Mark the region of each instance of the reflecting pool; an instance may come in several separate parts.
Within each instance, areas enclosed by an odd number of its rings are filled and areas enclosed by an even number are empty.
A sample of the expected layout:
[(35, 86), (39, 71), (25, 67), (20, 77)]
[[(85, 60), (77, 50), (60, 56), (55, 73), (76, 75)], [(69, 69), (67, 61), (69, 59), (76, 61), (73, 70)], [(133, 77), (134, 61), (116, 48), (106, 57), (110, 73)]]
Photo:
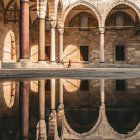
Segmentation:
[(91, 80), (69, 79), (57, 79), (53, 78), (51, 79), (28, 80), (20, 81), (21, 80), (4, 81), (0, 82), (0, 95), (1, 99), (0, 106), (0, 140), (59, 140), (75, 140), (73, 139), (82, 140), (124, 140), (140, 140), (140, 79), (95, 79)]

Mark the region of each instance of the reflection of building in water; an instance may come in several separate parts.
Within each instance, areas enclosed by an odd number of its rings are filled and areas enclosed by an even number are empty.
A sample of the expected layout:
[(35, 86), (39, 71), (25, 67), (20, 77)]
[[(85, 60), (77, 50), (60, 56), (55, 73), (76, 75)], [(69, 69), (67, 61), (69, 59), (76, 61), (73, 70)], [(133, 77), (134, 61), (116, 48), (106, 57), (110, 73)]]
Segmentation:
[[(23, 132), (23, 130), (29, 126), (29, 137), (33, 139), (37, 138), (52, 139), (57, 139), (60, 137), (64, 139), (108, 139), (117, 140), (122, 139), (131, 140), (135, 140), (139, 139), (140, 133), (139, 129), (140, 111), (140, 95), (139, 97), (140, 84), (139, 79), (116, 80), (104, 79), (85, 80), (67, 79), (46, 79), (48, 80), (32, 81), (30, 83), (25, 81), (21, 83), (23, 87), (19, 86), (19, 82), (8, 82), (0, 83), (0, 95), (1, 99), (0, 106), (0, 139), (8, 140), (14, 137), (18, 139), (19, 134), (28, 135), (27, 131)], [(15, 87), (14, 94), (14, 103), (11, 107), (7, 105), (6, 96), (8, 100), (11, 92), (11, 87)], [(18, 116), (19, 108), (19, 91), (20, 93), (20, 110), (23, 110), (22, 115), (20, 119), (25, 122), (24, 125), (21, 123), (22, 128), (22, 133), (19, 133), (19, 114)], [(30, 93), (29, 96), (29, 107), (28, 104), (28, 93)], [(5, 88), (8, 84), (10, 88)], [(28, 106), (30, 111), (28, 115)], [(7, 94), (4, 92), (7, 91)]]
[[(128, 64), (140, 64), (140, 54), (139, 56), (140, 48), (140, 36), (139, 32), (140, 14), (139, 15), (140, 8), (138, 0), (132, 1), (134, 0), (103, 0), (97, 1), (90, 0), (86, 1), (72, 0), (66, 1), (68, 0), (31, 0), (27, 0), (24, 3), (23, 0), (1, 0), (0, 7), (0, 40), (1, 38), (0, 47), (0, 60), (3, 64), (2, 67), (16, 68), (18, 67), (31, 68), (35, 67), (38, 68), (59, 67), (59, 68), (64, 66), (57, 63), (63, 62), (67, 64), (70, 59), (75, 66), (83, 66), (88, 63), (91, 63), (93, 65), (102, 63), (109, 64), (116, 64), (116, 68), (118, 63), (123, 65)], [(24, 62), (28, 62), (29, 63), (24, 63), (17, 61), (24, 58)], [(23, 9), (21, 8), (21, 17), (19, 13), (20, 7), (24, 7)]]

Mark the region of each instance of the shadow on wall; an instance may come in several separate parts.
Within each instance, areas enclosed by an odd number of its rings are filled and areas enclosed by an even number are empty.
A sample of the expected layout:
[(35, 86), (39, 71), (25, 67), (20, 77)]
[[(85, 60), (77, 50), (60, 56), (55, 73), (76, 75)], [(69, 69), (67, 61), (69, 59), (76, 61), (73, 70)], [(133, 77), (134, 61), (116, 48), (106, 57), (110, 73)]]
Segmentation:
[(4, 25), (1, 21), (0, 32), (0, 53), (1, 51), (0, 56), (0, 60), (4, 62), (13, 62), (17, 60), (16, 55), (17, 54), (16, 49), (17, 48), (16, 45), (15, 34), (12, 28), (13, 28), (11, 24), (8, 24)]

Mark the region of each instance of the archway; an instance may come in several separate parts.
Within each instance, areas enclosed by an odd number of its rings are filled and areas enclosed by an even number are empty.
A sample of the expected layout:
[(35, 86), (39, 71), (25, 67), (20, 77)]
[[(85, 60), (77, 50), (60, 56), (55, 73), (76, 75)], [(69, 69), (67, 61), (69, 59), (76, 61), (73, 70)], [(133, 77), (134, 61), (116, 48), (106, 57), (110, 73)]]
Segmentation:
[(80, 3), (75, 3), (71, 5), (65, 10), (64, 15), (64, 43), (64, 62), (68, 63), (67, 62), (71, 59), (72, 63), (79, 64), (79, 63), (82, 64), (93, 62), (91, 63), (99, 63), (100, 61), (100, 45), (99, 30), (98, 28), (100, 25), (101, 18), (99, 13), (96, 8), (92, 5), (92, 7), (89, 3), (83, 2), (78, 2)]
[[(106, 62), (110, 64), (140, 64), (139, 60), (138, 62), (137, 60), (139, 59), (139, 55), (137, 55), (138, 50), (140, 49), (139, 39), (139, 31), (138, 27), (140, 22), (139, 21), (138, 9), (136, 12), (136, 6), (134, 9), (133, 5), (131, 5), (126, 2), (127, 3), (116, 3), (109, 7), (111, 8), (110, 11), (106, 12), (105, 26), (106, 30), (105, 43), (105, 50)], [(137, 45), (135, 44), (137, 41)]]

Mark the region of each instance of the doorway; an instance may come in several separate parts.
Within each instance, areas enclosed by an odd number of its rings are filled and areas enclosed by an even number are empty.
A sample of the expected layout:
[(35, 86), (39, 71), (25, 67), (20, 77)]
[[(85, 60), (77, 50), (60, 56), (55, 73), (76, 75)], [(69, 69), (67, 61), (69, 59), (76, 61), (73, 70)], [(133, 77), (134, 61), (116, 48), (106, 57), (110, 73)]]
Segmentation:
[(88, 46), (80, 46), (80, 61), (88, 61)]
[(50, 61), (50, 46), (46, 46), (45, 49), (45, 59), (46, 61)]
[(115, 47), (115, 51), (116, 61), (125, 61), (125, 46), (123, 45), (116, 45)]

